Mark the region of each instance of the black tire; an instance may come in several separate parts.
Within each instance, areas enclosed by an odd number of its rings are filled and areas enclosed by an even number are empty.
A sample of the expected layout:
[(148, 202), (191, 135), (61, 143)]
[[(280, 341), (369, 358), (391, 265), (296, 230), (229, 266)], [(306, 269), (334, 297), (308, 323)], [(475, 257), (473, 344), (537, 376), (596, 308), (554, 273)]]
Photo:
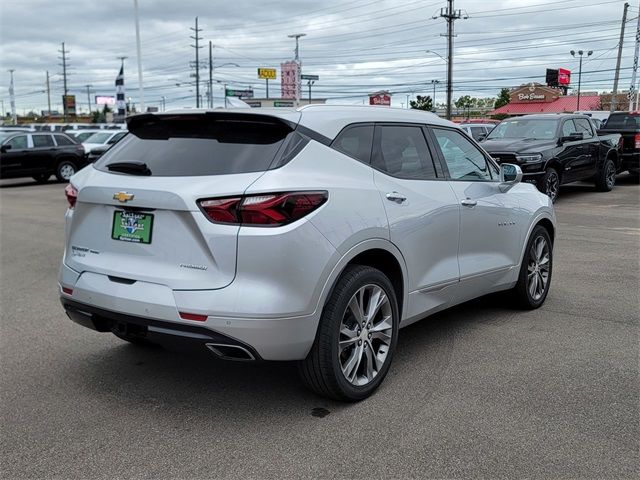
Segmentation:
[(73, 161), (64, 159), (65, 160), (60, 161), (56, 168), (56, 172), (55, 174), (58, 181), (63, 182), (68, 182), (70, 177), (77, 172), (77, 165)]
[(610, 191), (614, 188), (616, 179), (616, 168), (615, 164), (612, 159), (607, 158), (602, 167), (598, 172), (595, 178), (595, 186), (597, 191), (606, 192)]
[(51, 175), (52, 174), (39, 174), (32, 177), (36, 182), (42, 184), (42, 183), (46, 183), (49, 179)]
[(552, 167), (547, 168), (543, 177), (539, 182), (538, 187), (539, 190), (549, 196), (554, 204), (557, 199), (559, 194), (560, 184), (560, 176), (557, 170)]
[[(382, 382), (389, 369), (397, 342), (399, 315), (398, 305), (394, 289), (390, 281), (381, 271), (367, 266), (354, 265), (346, 268), (337, 283), (323, 311), (314, 343), (306, 359), (298, 363), (300, 376), (307, 387), (321, 396), (336, 400), (353, 402), (362, 400), (371, 395)], [(369, 382), (360, 386), (352, 384), (343, 373), (340, 361), (339, 349), (340, 329), (350, 301), (360, 289), (371, 285), (381, 288), (389, 301), (392, 316), (391, 327), (391, 338), (383, 364)]]
[[(533, 230), (528, 241), (523, 258), (517, 284), (513, 290), (515, 303), (517, 307), (524, 309), (535, 309), (540, 307), (544, 302), (548, 294), (552, 278), (553, 256), (553, 246), (548, 231), (543, 227), (538, 225)], [(535, 298), (531, 291), (529, 282), (530, 264), (535, 261), (533, 256), (532, 247), (541, 238), (545, 242), (548, 249), (548, 275), (546, 284), (539, 298)], [(534, 273), (537, 274), (538, 270), (534, 269)], [(539, 278), (543, 275), (541, 273)]]

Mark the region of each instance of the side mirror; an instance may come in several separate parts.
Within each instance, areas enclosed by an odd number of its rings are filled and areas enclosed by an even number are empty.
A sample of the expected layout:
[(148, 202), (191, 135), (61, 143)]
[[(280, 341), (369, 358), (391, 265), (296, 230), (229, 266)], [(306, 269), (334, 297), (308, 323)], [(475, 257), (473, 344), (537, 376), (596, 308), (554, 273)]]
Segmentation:
[(515, 185), (521, 181), (523, 176), (521, 168), (518, 165), (505, 163), (500, 165), (500, 190), (504, 193), (511, 189)]
[(487, 134), (479, 134), (477, 140), (478, 142), (482, 142), (487, 136)]
[(0, 153), (5, 153), (13, 147), (10, 145), (2, 145), (0, 148)]
[(561, 143), (568, 142), (579, 141), (584, 139), (584, 134), (582, 133), (575, 132), (571, 134), (570, 135), (561, 137), (560, 140)]

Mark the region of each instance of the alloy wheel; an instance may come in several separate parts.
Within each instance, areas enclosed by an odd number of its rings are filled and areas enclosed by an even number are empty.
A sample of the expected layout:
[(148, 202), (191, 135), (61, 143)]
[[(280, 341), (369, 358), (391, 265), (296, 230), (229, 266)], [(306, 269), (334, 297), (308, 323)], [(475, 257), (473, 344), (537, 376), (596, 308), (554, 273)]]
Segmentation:
[(359, 289), (351, 298), (345, 311), (340, 326), (338, 355), (342, 372), (346, 380), (353, 385), (360, 386), (366, 385), (372, 381), (381, 370), (391, 347), (393, 332), (393, 312), (390, 301), (383, 289), (379, 286), (374, 284), (368, 284)]
[(607, 187), (610, 189), (614, 188), (616, 177), (616, 170), (615, 166), (612, 161), (607, 162), (607, 163), (605, 175)]
[(545, 186), (545, 192), (554, 202), (557, 197), (559, 192), (559, 178), (557, 174), (553, 171), (548, 173)]
[(550, 263), (550, 253), (549, 246), (544, 237), (538, 236), (532, 244), (530, 249), (527, 276), (527, 288), (531, 298), (535, 301), (541, 300), (546, 290), (549, 281)]
[(61, 166), (59, 172), (61, 177), (65, 180), (69, 180), (75, 173), (75, 168), (71, 165), (67, 163)]

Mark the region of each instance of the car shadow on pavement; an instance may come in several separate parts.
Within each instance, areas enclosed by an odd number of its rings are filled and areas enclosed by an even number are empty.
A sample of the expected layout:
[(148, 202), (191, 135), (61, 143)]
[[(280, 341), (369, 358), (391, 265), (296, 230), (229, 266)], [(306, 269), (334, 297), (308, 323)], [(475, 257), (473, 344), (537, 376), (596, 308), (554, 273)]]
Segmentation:
[[(262, 415), (290, 417), (294, 413), (304, 416), (322, 417), (320, 410), (332, 412), (353, 408), (360, 404), (348, 404), (326, 400), (306, 390), (297, 376), (295, 362), (265, 362), (251, 363), (220, 360), (203, 348), (202, 352), (186, 351), (177, 348), (145, 347), (116, 342), (105, 334), (100, 334), (108, 345), (104, 348), (90, 353), (80, 352), (64, 367), (70, 369), (62, 375), (71, 379), (83, 396), (119, 409), (145, 408), (169, 414), (189, 408), (190, 415), (208, 417), (215, 413), (224, 413), (225, 418), (255, 421), (254, 415)], [(463, 304), (402, 329), (400, 333), (396, 354), (389, 374), (376, 394), (361, 405), (382, 403), (391, 406), (398, 401), (394, 392), (419, 387), (413, 394), (424, 397), (417, 405), (423, 405), (437, 390), (437, 386), (446, 371), (453, 350), (455, 333), (498, 317), (504, 321), (511, 317), (512, 311), (502, 306), (502, 296), (492, 295)]]

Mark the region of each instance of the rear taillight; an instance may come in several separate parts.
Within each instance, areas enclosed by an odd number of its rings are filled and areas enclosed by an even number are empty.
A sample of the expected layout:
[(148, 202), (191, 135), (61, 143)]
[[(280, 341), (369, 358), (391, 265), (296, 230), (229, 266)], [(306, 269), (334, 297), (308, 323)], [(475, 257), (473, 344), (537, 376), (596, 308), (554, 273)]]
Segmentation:
[(635, 149), (640, 149), (640, 134), (635, 134)]
[(209, 220), (215, 223), (238, 224), (253, 226), (281, 226), (295, 221), (305, 216), (323, 204), (328, 199), (328, 193), (324, 191), (314, 191), (312, 192), (294, 192), (254, 195), (249, 196), (214, 199), (207, 199), (198, 201), (198, 205)]
[(70, 210), (74, 208), (77, 200), (77, 196), (78, 192), (76, 188), (70, 183), (65, 187), (65, 195), (67, 199), (69, 206)]

